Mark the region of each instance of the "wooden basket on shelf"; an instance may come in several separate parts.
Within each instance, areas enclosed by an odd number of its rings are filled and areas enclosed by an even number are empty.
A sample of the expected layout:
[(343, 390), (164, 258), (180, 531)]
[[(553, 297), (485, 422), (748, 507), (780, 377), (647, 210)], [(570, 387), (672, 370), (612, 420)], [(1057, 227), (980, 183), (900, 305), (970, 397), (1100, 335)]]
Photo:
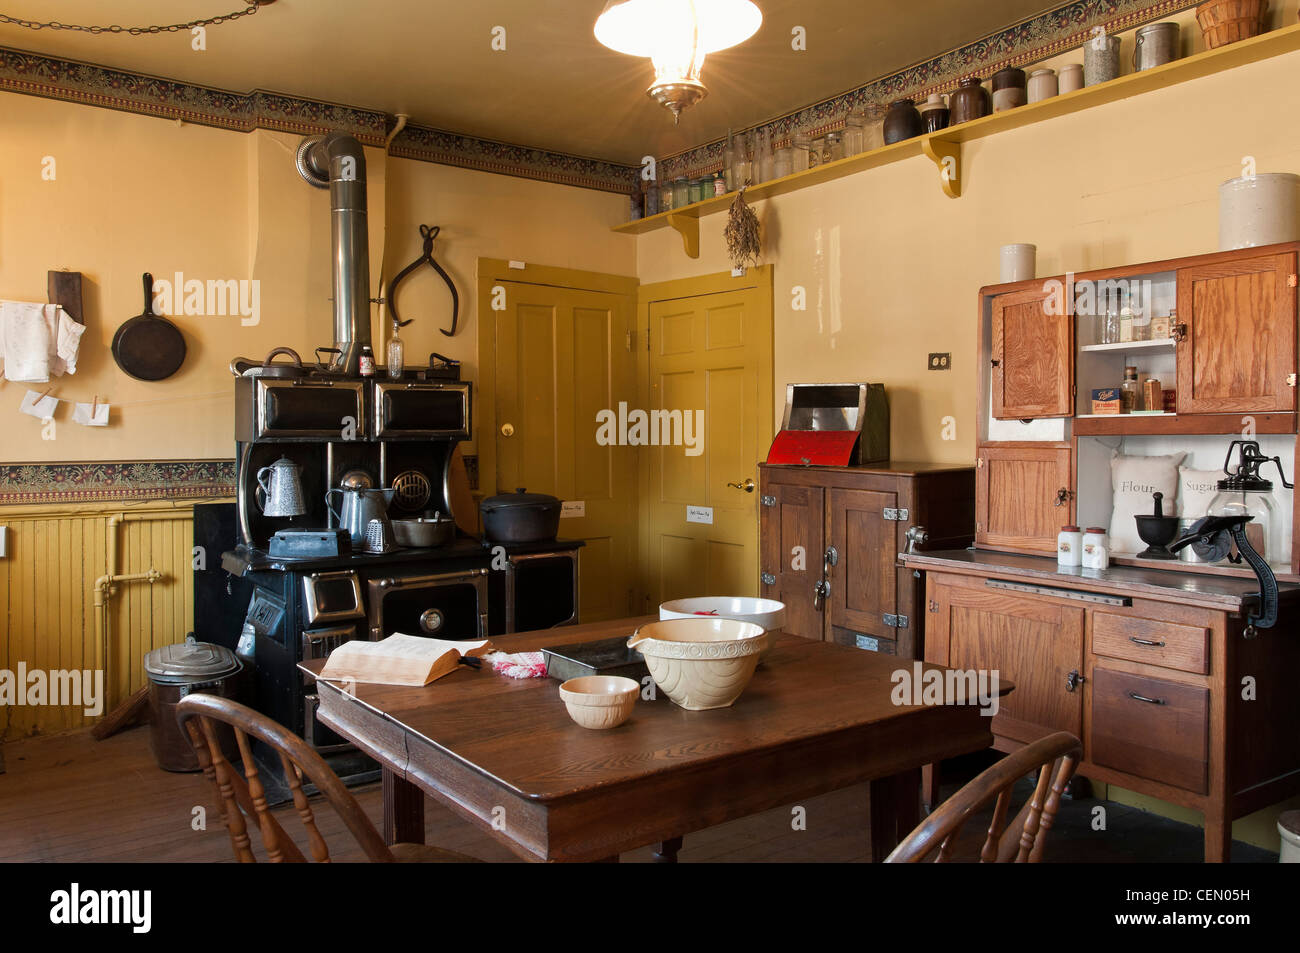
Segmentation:
[(1210, 0), (1197, 7), (1196, 14), (1207, 49), (1213, 49), (1259, 35), (1265, 29), (1267, 14), (1267, 0)]

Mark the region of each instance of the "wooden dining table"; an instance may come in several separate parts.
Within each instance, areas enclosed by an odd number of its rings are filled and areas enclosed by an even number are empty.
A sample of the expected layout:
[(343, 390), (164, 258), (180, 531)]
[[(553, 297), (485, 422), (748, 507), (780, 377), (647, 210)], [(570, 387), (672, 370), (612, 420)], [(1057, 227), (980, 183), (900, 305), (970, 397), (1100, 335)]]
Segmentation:
[[(891, 698), (896, 670), (912, 671), (912, 661), (830, 643), (781, 635), (739, 699), (729, 708), (687, 712), (658, 691), (650, 701), (644, 691), (628, 721), (613, 730), (585, 730), (570, 719), (552, 678), (510, 678), (485, 665), (478, 670), (465, 666), (421, 688), (317, 680), (320, 720), (380, 763), (383, 777), (384, 833), (387, 842), (423, 843), (425, 794), (488, 833), (525, 859), (537, 861), (609, 861), (630, 850), (657, 844), (656, 860), (673, 862), (685, 834), (868, 781), (872, 860), (881, 860), (919, 820), (921, 766), (991, 746), (990, 721), (975, 704), (901, 705)], [(494, 647), (508, 654), (629, 635), (648, 618), (601, 622), (492, 638)], [(314, 678), (324, 663), (317, 660), (301, 665)]]

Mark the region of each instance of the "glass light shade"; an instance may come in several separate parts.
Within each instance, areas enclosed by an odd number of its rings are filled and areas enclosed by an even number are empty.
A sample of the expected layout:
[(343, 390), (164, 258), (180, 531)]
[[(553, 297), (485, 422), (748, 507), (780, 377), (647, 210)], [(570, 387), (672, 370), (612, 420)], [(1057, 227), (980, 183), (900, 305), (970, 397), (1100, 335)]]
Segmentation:
[(762, 24), (762, 13), (751, 0), (609, 0), (595, 23), (595, 37), (604, 45), (618, 52), (666, 62), (698, 59), (701, 66), (704, 55), (731, 47), (751, 37)]

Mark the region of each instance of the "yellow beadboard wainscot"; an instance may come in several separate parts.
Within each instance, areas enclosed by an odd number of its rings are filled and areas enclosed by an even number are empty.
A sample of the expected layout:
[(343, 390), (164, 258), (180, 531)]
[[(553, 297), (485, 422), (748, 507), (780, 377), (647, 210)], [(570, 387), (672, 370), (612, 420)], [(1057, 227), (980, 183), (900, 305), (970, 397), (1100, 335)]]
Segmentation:
[[(143, 655), (160, 646), (184, 640), (193, 625), (193, 515), (192, 504), (161, 502), (126, 504), (7, 505), (0, 508), (0, 522), (7, 526), (7, 553), (0, 566), (0, 669), (16, 673), (21, 662), (30, 671), (103, 670), (104, 713), (145, 683)], [(98, 719), (84, 714), (82, 706), (46, 706), (0, 705), (0, 741), (85, 727)]]

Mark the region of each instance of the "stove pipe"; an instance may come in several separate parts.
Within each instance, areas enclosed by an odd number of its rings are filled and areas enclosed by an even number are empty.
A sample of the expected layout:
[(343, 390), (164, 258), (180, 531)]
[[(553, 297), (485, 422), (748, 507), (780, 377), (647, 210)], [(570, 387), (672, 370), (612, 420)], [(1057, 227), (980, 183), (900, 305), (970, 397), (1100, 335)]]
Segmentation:
[(296, 163), (300, 175), (315, 188), (329, 188), (331, 205), (332, 269), (335, 348), (339, 351), (330, 363), (331, 371), (351, 376), (358, 376), (361, 348), (370, 345), (370, 290), (365, 157), (361, 144), (353, 137), (336, 132), (303, 139), (297, 150)]

